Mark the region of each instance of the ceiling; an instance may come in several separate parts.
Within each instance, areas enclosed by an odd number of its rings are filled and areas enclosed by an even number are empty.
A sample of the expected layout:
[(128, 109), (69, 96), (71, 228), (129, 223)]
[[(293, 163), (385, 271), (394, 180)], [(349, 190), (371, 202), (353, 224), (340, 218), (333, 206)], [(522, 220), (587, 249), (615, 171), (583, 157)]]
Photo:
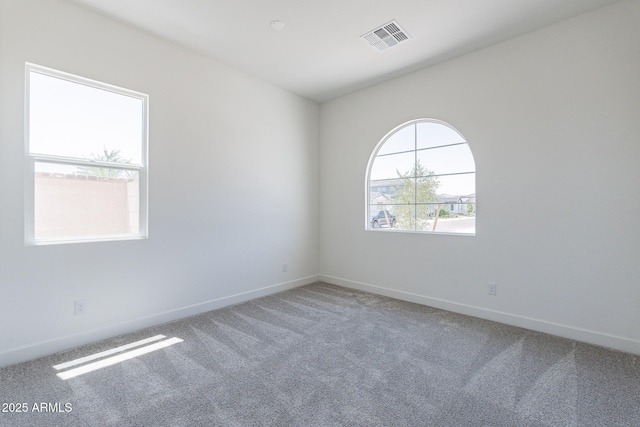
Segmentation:
[[(69, 0), (194, 50), (239, 70), (260, 78), (314, 101), (323, 102), (381, 82), (473, 51), (613, 3), (617, 0), (136, 0)], [(397, 21), (412, 39), (380, 52), (359, 37), (392, 20)], [(272, 30), (270, 22), (278, 19), (286, 25), (282, 31)]]

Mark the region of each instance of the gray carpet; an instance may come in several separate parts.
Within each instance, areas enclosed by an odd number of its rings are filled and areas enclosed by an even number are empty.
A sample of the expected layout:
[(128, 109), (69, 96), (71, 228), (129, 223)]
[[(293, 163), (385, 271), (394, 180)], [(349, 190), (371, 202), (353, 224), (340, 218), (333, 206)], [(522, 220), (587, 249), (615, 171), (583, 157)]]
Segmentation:
[[(0, 369), (0, 403), (28, 403), (27, 413), (0, 413), (1, 426), (474, 426), (640, 426), (640, 357), (530, 331), (322, 283), (318, 283), (21, 364)], [(55, 370), (53, 366), (160, 334), (166, 336), (160, 342), (176, 337), (184, 341), (64, 381), (56, 375), (77, 367)], [(43, 403), (49, 412), (34, 411), (33, 405)]]

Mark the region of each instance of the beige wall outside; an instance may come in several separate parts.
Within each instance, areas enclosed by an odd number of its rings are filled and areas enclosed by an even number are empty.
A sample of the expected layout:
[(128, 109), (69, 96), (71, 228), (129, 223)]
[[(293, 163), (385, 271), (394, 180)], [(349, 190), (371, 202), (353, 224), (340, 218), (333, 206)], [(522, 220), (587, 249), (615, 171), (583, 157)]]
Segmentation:
[(35, 238), (59, 238), (79, 236), (99, 236), (121, 234), (134, 234), (138, 232), (139, 224), (139, 188), (137, 180), (118, 178), (106, 178), (69, 174), (37, 173), (35, 177)]

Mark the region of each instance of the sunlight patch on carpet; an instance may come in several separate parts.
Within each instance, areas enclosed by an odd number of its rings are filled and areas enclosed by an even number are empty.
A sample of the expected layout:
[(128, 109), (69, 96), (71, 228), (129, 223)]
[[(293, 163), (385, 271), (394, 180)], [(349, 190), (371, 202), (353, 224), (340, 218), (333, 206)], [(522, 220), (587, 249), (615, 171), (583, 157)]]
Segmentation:
[[(54, 369), (59, 370), (65, 369), (95, 360), (97, 361), (90, 363), (56, 374), (60, 378), (64, 380), (76, 377), (83, 374), (114, 365), (118, 363), (174, 345), (184, 341), (176, 337), (162, 341), (158, 341), (167, 337), (163, 335), (158, 335), (149, 338), (98, 353), (53, 366)], [(117, 354), (110, 357), (105, 357), (113, 354)], [(126, 351), (130, 349), (134, 350)]]

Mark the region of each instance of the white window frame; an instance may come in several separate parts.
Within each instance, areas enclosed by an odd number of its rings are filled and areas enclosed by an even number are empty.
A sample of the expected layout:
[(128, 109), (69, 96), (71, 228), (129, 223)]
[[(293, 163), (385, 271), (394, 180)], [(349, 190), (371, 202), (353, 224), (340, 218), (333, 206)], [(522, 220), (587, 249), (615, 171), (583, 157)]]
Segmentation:
[[(141, 93), (35, 64), (27, 62), (25, 66), (25, 178), (25, 227), (24, 231), (25, 239), (25, 245), (41, 245), (109, 241), (136, 240), (148, 238), (148, 104), (149, 98), (147, 94)], [(30, 139), (29, 135), (30, 123), (30, 76), (32, 72), (107, 91), (142, 100), (143, 107), (141, 149), (141, 160), (140, 164), (132, 163), (126, 163), (104, 162), (61, 156), (30, 153)], [(84, 167), (102, 167), (121, 170), (134, 171), (138, 172), (139, 198), (139, 224), (138, 233), (133, 234), (117, 234), (105, 236), (86, 236), (63, 238), (35, 238), (35, 166), (36, 162)]]
[[(371, 201), (370, 182), (371, 170), (380, 150), (393, 135), (403, 129), (409, 126), (421, 123), (435, 123), (449, 128), (462, 137), (466, 144), (475, 162), (475, 158), (467, 140), (457, 129), (447, 122), (438, 119), (426, 118), (414, 119), (397, 126), (388, 132), (378, 143), (372, 152), (368, 161), (365, 177), (365, 231), (402, 233), (452, 235), (459, 236), (475, 236), (477, 231), (476, 225), (473, 233), (462, 233), (452, 232), (398, 229), (386, 228), (388, 229), (373, 228), (371, 225)], [(477, 174), (477, 168), (474, 167), (474, 174)], [(435, 147), (431, 149), (436, 149), (441, 147)]]

